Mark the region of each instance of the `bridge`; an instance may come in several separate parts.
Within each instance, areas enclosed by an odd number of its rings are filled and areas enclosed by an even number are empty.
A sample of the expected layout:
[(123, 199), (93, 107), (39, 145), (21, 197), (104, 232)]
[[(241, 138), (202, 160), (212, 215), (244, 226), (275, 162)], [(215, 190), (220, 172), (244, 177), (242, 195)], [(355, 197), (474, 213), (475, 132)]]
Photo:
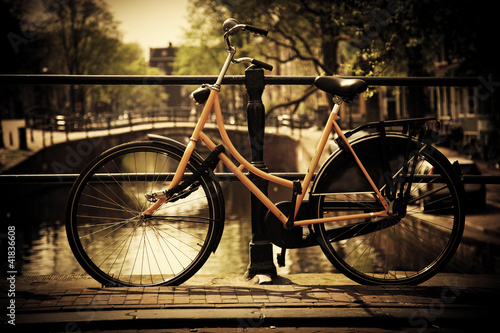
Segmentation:
[[(195, 125), (193, 121), (157, 121), (158, 118), (138, 118), (134, 123), (125, 125), (117, 123), (105, 129), (82, 130), (76, 131), (50, 131), (40, 128), (25, 128), (23, 123), (14, 124), (9, 127), (4, 127), (12, 148), (23, 146), (27, 149), (26, 154), (14, 156), (7, 167), (3, 170), (5, 174), (1, 176), (1, 182), (23, 182), (22, 178), (31, 182), (60, 182), (63, 178), (70, 182), (74, 181), (76, 174), (95, 157), (105, 150), (119, 144), (134, 141), (147, 140), (147, 134), (157, 134), (164, 135), (186, 144)], [(298, 170), (297, 160), (293, 154), (283, 154), (287, 150), (294, 151), (301, 149), (310, 150), (314, 146), (306, 147), (302, 146), (298, 140), (294, 138), (290, 129), (273, 127), (266, 130), (265, 142), (270, 144), (266, 147), (266, 162), (271, 170), (283, 172), (294, 172)], [(247, 124), (228, 124), (226, 129), (233, 143), (240, 153), (249, 160), (251, 159), (251, 150)], [(207, 123), (203, 131), (217, 143), (222, 143), (219, 137), (217, 128), (214, 123)], [(203, 156), (208, 153), (208, 149), (201, 143), (197, 145), (197, 151)], [(14, 180), (9, 178), (7, 174), (17, 174)], [(283, 144), (290, 149), (283, 150)], [(23, 134), (27, 138), (23, 144)]]

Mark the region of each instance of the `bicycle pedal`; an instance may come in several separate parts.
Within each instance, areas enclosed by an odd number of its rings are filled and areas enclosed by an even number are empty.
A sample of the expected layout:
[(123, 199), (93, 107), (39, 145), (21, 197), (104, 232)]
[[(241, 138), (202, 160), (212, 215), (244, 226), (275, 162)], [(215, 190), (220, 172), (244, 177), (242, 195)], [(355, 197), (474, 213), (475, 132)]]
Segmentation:
[(148, 201), (152, 202), (156, 202), (157, 200), (161, 198), (165, 198), (166, 197), (165, 192), (164, 190), (160, 190), (162, 191), (157, 191), (149, 193), (147, 193), (144, 195)]
[(302, 226), (302, 239), (304, 240), (308, 238), (311, 233), (311, 231), (308, 226)]

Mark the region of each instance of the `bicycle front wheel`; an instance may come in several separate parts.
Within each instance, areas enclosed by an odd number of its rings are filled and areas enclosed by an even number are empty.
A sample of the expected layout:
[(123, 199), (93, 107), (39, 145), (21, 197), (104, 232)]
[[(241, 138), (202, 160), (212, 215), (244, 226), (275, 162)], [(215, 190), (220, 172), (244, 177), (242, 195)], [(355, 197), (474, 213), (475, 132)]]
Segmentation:
[[(390, 168), (384, 176), (382, 165), (381, 138), (376, 134), (359, 139), (351, 145), (382, 194), (386, 197), (386, 180), (401, 178), (405, 163), (415, 167), (415, 177), (410, 189), (410, 195), (405, 207), (401, 207), (401, 201), (387, 199), (397, 212), (393, 217), (347, 220), (340, 222), (319, 224), (314, 226), (318, 241), (327, 257), (337, 269), (355, 281), (364, 284), (418, 284), (437, 274), (454, 254), (460, 242), (464, 226), (464, 214), (461, 204), (464, 192), (462, 183), (448, 160), (434, 148), (413, 140), (408, 146), (408, 137), (388, 134), (384, 144)], [(312, 206), (317, 217), (338, 216), (362, 213), (369, 213), (384, 210), (374, 196), (368, 183), (350, 155), (339, 151), (326, 164), (320, 172), (312, 192)], [(424, 201), (429, 209), (424, 213), (421, 208)], [(405, 162), (405, 152), (408, 148), (410, 158)], [(409, 185), (403, 182), (403, 192)]]
[[(144, 286), (157, 285), (177, 285), (188, 279), (200, 268), (217, 246), (222, 233), (224, 218), (222, 193), (213, 173), (209, 172), (200, 175), (189, 191), (172, 202), (167, 202), (151, 216), (145, 217), (141, 214), (151, 204), (145, 197), (146, 193), (167, 189), (183, 154), (181, 144), (167, 144), (156, 142), (133, 142), (117, 146), (101, 154), (83, 171), (71, 190), (68, 204), (66, 226), (68, 239), (73, 253), (86, 272), (104, 285)], [(188, 164), (186, 175), (191, 174), (201, 161), (194, 154)]]

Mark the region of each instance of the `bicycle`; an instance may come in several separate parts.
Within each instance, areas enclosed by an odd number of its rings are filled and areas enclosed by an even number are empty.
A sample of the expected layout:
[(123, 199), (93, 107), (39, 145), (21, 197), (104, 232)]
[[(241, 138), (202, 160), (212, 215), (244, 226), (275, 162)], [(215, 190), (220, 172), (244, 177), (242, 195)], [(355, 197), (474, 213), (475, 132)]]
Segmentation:
[[(68, 240), (75, 257), (89, 274), (104, 285), (148, 286), (153, 285), (179, 285), (198, 271), (218, 245), (224, 228), (224, 200), (220, 184), (214, 170), (220, 160), (268, 209), (264, 230), (270, 241), (282, 248), (277, 261), (283, 266), (285, 249), (319, 245), (331, 263), (340, 271), (355, 281), (364, 284), (418, 284), (435, 275), (451, 258), (459, 245), (464, 227), (464, 213), (462, 207), (464, 192), (458, 164), (453, 165), (427, 141), (428, 134), (438, 122), (436, 118), (424, 118), (368, 123), (343, 134), (338, 124), (340, 105), (353, 99), (368, 88), (363, 80), (320, 76), (315, 79), (316, 87), (334, 96), (334, 105), (306, 174), (302, 180), (288, 180), (258, 169), (240, 155), (230, 140), (224, 127), (219, 99), (222, 80), (231, 63), (249, 63), (272, 71), (272, 65), (252, 58), (234, 58), (237, 49), (230, 45), (230, 38), (243, 30), (266, 36), (267, 30), (228, 19), (223, 24), (225, 46), (228, 54), (215, 84), (204, 84), (190, 95), (199, 104), (205, 104), (188, 144), (184, 145), (165, 136), (149, 135), (149, 141), (124, 143), (105, 151), (86, 167), (75, 182), (68, 200), (66, 224)], [(291, 189), (291, 201), (274, 204), (250, 181), (244, 170)], [(213, 109), (223, 145), (216, 145), (202, 130)], [(339, 147), (315, 173), (322, 152), (333, 130)], [(432, 195), (436, 202), (426, 203), (426, 208), (439, 211), (441, 216), (438, 222), (421, 212), (419, 202)], [(194, 149), (200, 140), (212, 151), (205, 160)], [(372, 132), (350, 142), (348, 138), (365, 129)], [(239, 165), (234, 164), (225, 152), (227, 148)], [(390, 129), (395, 127), (403, 129), (399, 132)]]

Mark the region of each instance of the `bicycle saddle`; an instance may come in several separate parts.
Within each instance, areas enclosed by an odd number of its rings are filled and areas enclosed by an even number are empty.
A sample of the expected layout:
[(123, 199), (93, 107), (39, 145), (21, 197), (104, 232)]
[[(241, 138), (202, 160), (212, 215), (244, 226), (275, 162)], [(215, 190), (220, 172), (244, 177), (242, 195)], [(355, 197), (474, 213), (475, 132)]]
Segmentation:
[(363, 92), (367, 89), (367, 85), (365, 81), (358, 79), (343, 79), (335, 77), (321, 76), (317, 76), (314, 82), (317, 88), (322, 90), (335, 96), (338, 96), (342, 98), (346, 98), (350, 99), (354, 97), (358, 94)]

